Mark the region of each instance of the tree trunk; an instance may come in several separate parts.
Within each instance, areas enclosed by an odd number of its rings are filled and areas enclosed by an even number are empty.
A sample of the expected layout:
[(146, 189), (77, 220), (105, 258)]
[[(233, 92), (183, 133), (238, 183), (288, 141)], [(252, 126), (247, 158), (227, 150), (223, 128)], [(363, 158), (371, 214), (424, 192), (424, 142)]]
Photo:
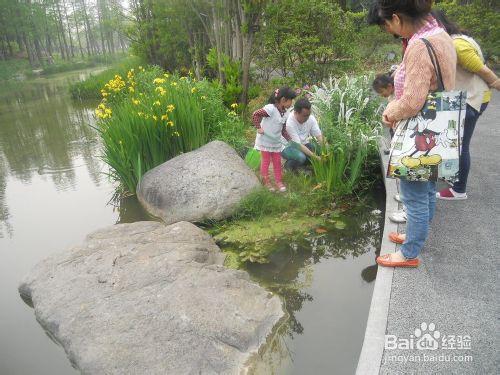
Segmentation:
[(6, 60), (7, 58), (7, 50), (5, 41), (7, 37), (5, 35), (5, 38), (2, 38), (1, 43), (1, 50), (0, 57), (2, 60)]
[[(53, 52), (52, 47), (52, 39), (50, 34), (50, 30), (48, 24), (48, 18), (49, 14), (45, 13), (44, 21), (45, 25), (45, 30), (46, 48), (49, 59), (48, 61), (50, 65), (53, 58), (52, 56)], [(46, 9), (45, 12), (47, 11)]]
[(254, 41), (255, 33), (258, 28), (260, 17), (260, 10), (253, 8), (251, 4), (247, 3), (243, 6), (243, 0), (238, 0), (240, 21), (240, 31), (242, 38), (242, 93), (240, 99), (241, 103), (245, 105), (248, 103), (248, 95), (250, 83), (250, 69), (252, 58), (252, 50)]
[(10, 38), (7, 37), (9, 36), (5, 36), (6, 41), (8, 50), (9, 50), (9, 57), (13, 57), (14, 55), (14, 53), (13, 48), (11, 43)]
[(250, 79), (251, 54), (253, 45), (254, 37), (254, 32), (249, 29), (243, 39), (242, 64), (242, 92), (240, 100), (242, 104), (247, 104), (248, 100), (248, 95)]
[(35, 36), (34, 39), (34, 44), (35, 54), (38, 61), (38, 64), (41, 64), (43, 57), (42, 53), (41, 48), (40, 42), (38, 36)]
[(19, 51), (22, 52), (24, 51), (23, 46), (24, 48), (24, 43), (23, 43), (21, 35), (18, 29), (17, 25), (16, 23), (15, 28), (16, 40), (18, 45)]
[(97, 54), (97, 53), (93, 40), (91, 33), (91, 28), (86, 5), (85, 0), (81, 0), (84, 18), (85, 33), (87, 46), (87, 50), (89, 55), (93, 55)]
[(24, 44), (26, 52), (27, 52), (28, 58), (31, 68), (33, 68), (33, 70), (36, 66), (35, 65), (34, 57), (32, 52), (27, 38), (25, 33), (23, 31), (22, 36), (22, 40)]
[(213, 27), (214, 37), (216, 45), (215, 46), (217, 55), (218, 71), (219, 82), (223, 85), (225, 84), (225, 78), (223, 73), (222, 50), (222, 39), (220, 27), (221, 26), (218, 11), (215, 4), (213, 4), (212, 9), (212, 15)]
[(81, 39), (78, 25), (78, 21), (76, 15), (75, 4), (75, 0), (72, 0), (71, 3), (73, 11), (73, 16), (77, 34), (77, 39), (81, 57), (82, 59), (84, 58), (84, 54), (81, 42)]
[(99, 31), (101, 40), (101, 49), (103, 54), (106, 54), (105, 40), (104, 38), (103, 25), (102, 6), (102, 0), (98, 0), (97, 7), (97, 11), (99, 27)]
[(75, 47), (74, 49), (73, 39), (71, 33), (71, 29), (69, 19), (67, 12), (67, 7), (65, 1), (63, 0), (63, 6), (66, 23), (68, 27), (68, 29), (69, 45), (71, 56), (73, 59), (75, 56), (74, 51)]
[(60, 2), (61, 1), (57, 0), (58, 24), (59, 26), (59, 32), (61, 40), (62, 40), (66, 58), (68, 60), (70, 57), (68, 46), (66, 39), (64, 27), (62, 20), (62, 16), (60, 6)]

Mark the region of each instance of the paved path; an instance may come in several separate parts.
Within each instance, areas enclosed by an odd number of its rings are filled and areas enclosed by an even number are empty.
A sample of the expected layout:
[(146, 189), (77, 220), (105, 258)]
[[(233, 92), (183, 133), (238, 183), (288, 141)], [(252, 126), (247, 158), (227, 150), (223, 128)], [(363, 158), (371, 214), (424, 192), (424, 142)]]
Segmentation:
[[(469, 200), (453, 202), (438, 201), (436, 211), (429, 238), (421, 254), (421, 266), (416, 269), (379, 270), (367, 326), (364, 345), (358, 366), (357, 374), (500, 374), (499, 337), (499, 290), (498, 286), (500, 218), (500, 122), (500, 94), (496, 92), (489, 107), (477, 123), (471, 146), (472, 164), (468, 186)], [(403, 349), (384, 349), (384, 335), (395, 335), (399, 339), (418, 339), (419, 334), (430, 338), (429, 344), (438, 343), (438, 350)], [(389, 192), (395, 188), (389, 183), (387, 202), (388, 211), (395, 206)], [(391, 252), (393, 248), (385, 249), (383, 243), (382, 253)], [(427, 325), (425, 332), (421, 327), (424, 321)], [(458, 349), (466, 346), (469, 338), (469, 349)]]

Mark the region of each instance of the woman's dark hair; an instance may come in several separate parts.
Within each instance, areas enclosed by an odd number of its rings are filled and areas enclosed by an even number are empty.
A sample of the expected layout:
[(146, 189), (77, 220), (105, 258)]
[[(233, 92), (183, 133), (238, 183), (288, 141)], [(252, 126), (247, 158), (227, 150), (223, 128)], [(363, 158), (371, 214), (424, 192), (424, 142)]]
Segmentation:
[(295, 102), (294, 107), (294, 111), (300, 113), (303, 109), (307, 109), (310, 110), (311, 108), (311, 103), (307, 98), (303, 97), (302, 97)]
[(381, 89), (388, 87), (390, 85), (394, 85), (394, 77), (389, 74), (380, 74), (375, 77), (375, 78), (372, 84), (373, 89), (377, 92)]
[(268, 103), (271, 104), (275, 104), (279, 102), (283, 97), (287, 99), (293, 99), (297, 96), (296, 92), (289, 87), (288, 86), (284, 86), (274, 91), (269, 98)]
[(469, 36), (469, 33), (465, 30), (461, 29), (458, 25), (449, 20), (446, 15), (442, 10), (437, 10), (435, 9), (431, 11), (432, 16), (433, 16), (437, 21), (446, 31), (449, 35), (460, 34), (466, 35)]
[(433, 0), (377, 0), (376, 5), (378, 9), (378, 16), (383, 20), (390, 20), (394, 13), (408, 19), (412, 22), (417, 22), (425, 18), (431, 11)]
[(368, 11), (367, 18), (367, 23), (370, 25), (378, 25), (380, 26), (384, 24), (384, 19), (381, 18), (379, 14), (379, 8), (378, 3), (376, 0), (370, 7)]

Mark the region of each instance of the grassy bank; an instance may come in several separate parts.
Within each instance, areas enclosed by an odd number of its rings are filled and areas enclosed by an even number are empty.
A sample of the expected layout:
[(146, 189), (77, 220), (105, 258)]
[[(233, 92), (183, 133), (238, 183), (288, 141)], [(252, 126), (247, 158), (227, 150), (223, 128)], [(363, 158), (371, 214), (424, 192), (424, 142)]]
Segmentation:
[[(327, 142), (321, 149), (321, 161), (315, 161), (304, 173), (284, 175), (288, 190), (285, 194), (272, 193), (264, 189), (257, 190), (243, 200), (235, 214), (225, 221), (201, 223), (227, 251), (229, 264), (236, 267), (245, 262), (265, 263), (275, 247), (273, 243), (285, 237), (303, 236), (305, 232), (323, 233), (332, 229), (339, 230), (343, 228), (342, 213), (363, 200), (364, 193), (369, 190), (378, 179), (380, 170), (377, 149), (377, 139), (380, 129), (380, 102), (371, 89), (371, 76), (348, 77), (344, 76), (303, 90), (313, 103), (313, 109)], [(110, 168), (110, 176), (119, 182), (122, 193), (133, 194), (138, 183), (145, 172), (182, 153), (191, 151), (213, 140), (221, 140), (229, 144), (243, 157), (247, 149), (253, 146), (254, 130), (243, 117), (237, 104), (225, 106), (223, 88), (207, 79), (197, 80), (190, 75), (180, 76), (167, 73), (157, 67), (144, 67), (135, 65), (130, 61), (71, 87), (76, 97), (100, 97), (101, 101), (96, 110), (97, 127), (103, 142), (103, 158)]]
[(108, 82), (113, 79), (115, 75), (126, 77), (128, 71), (133, 68), (137, 68), (142, 63), (140, 59), (132, 56), (127, 57), (115, 62), (106, 70), (96, 74), (91, 75), (90, 77), (83, 81), (73, 83), (69, 89), (71, 96), (75, 99), (102, 99), (101, 91)]
[(32, 68), (27, 59), (21, 58), (2, 60), (0, 62), (0, 81), (14, 80), (17, 79), (31, 78), (39, 76), (49, 76), (54, 74), (108, 65), (112, 64), (127, 58), (127, 55), (123, 54), (115, 54), (117, 55), (94, 56), (81, 58), (77, 58), (67, 61), (56, 57), (54, 61), (50, 64), (46, 63), (37, 68)]

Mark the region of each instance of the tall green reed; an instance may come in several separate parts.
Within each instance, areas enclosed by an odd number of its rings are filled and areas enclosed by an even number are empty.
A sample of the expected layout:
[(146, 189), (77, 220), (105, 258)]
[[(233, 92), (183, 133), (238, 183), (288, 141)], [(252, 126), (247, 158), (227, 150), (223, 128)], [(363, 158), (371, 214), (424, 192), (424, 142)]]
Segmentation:
[(338, 79), (333, 78), (319, 86), (313, 86), (310, 93), (314, 111), (320, 122), (327, 143), (321, 147), (321, 160), (311, 160), (316, 180), (328, 192), (338, 196), (352, 194), (359, 186), (367, 165), (367, 159), (377, 157), (376, 141), (379, 136), (381, 125), (379, 120), (381, 107), (378, 99), (373, 97), (371, 90), (371, 76), (351, 77), (345, 77)]
[(117, 74), (102, 90), (103, 100), (97, 109), (96, 114), (99, 119), (98, 127), (104, 146), (103, 160), (110, 166), (110, 175), (121, 182), (124, 189), (131, 193), (135, 193), (136, 187), (144, 173), (181, 153), (191, 151), (207, 143), (207, 130), (204, 124), (204, 115), (201, 102), (205, 99), (198, 92), (195, 82), (187, 77), (180, 77), (163, 74), (159, 67), (146, 70), (141, 68), (137, 72), (130, 70), (125, 78)]

